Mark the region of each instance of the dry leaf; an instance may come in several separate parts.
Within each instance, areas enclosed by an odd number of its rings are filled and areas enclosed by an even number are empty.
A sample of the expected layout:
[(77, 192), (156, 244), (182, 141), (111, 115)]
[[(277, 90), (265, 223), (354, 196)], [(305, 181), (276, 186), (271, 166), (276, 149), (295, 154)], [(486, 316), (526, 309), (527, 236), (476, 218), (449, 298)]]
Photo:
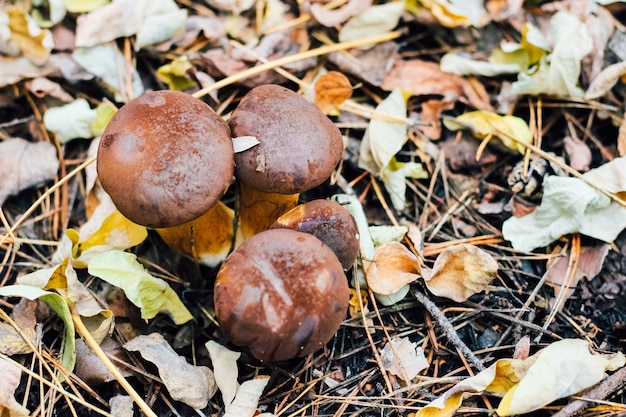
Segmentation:
[(468, 81), (458, 75), (442, 71), (438, 64), (430, 62), (418, 60), (397, 60), (387, 74), (381, 86), (384, 90), (392, 90), (397, 87), (415, 96), (430, 95), (438, 95), (443, 96), (443, 102), (468, 101), (474, 108), (489, 110), (492, 108), (488, 101), (483, 100), (476, 92)]
[(326, 114), (329, 114), (334, 111), (344, 102), (352, 96), (352, 87), (348, 78), (338, 71), (329, 71), (319, 77), (315, 83), (315, 102), (322, 112)]
[(234, 352), (219, 344), (213, 341), (209, 341), (205, 345), (213, 364), (216, 383), (218, 388), (221, 393), (224, 404), (227, 409), (233, 401), (239, 388), (238, 377), (238, 370), (237, 361), (241, 355), (239, 352)]
[(321, 24), (327, 27), (332, 27), (341, 24), (353, 16), (361, 13), (368, 9), (372, 5), (372, 0), (349, 0), (346, 4), (339, 8), (330, 10), (321, 6), (318, 2), (311, 5), (311, 13), (316, 20)]
[(467, 244), (460, 244), (445, 249), (437, 258), (429, 277), (424, 277), (427, 288), (436, 296), (448, 298), (458, 302), (463, 302), (473, 295), (483, 290), (497, 275), (498, 266), (496, 261), (485, 251), (475, 246)]
[(384, 369), (393, 374), (408, 382), (417, 376), (422, 370), (426, 369), (429, 365), (423, 350), (414, 342), (405, 337), (393, 339), (385, 344), (380, 353), (381, 361)]
[[(12, 6), (4, 10), (0, 10), (1, 21), (7, 20), (3, 25), (10, 33), (7, 43), (3, 38), (0, 44), (0, 51), (10, 55), (16, 56), (20, 55), (26, 57), (33, 63), (37, 65), (42, 65), (47, 61), (54, 46), (52, 35), (48, 30), (42, 30), (30, 15), (26, 14), (19, 6)], [(1, 36), (5, 36), (4, 32)]]
[(0, 375), (3, 375), (0, 379), (0, 415), (11, 417), (27, 417), (30, 415), (29, 411), (18, 402), (16, 400), (14, 396), (15, 392), (19, 385), (22, 374), (22, 370), (7, 359), (0, 358)]
[[(576, 269), (573, 280), (569, 282), (565, 282), (569, 278), (567, 272), (569, 261), (569, 256), (564, 256), (549, 260), (546, 266), (547, 270), (544, 276), (546, 283), (554, 288), (556, 293), (561, 291), (565, 291), (565, 299), (569, 298), (574, 292), (579, 281), (586, 276), (590, 280), (600, 273), (605, 259), (610, 249), (609, 245), (605, 244), (598, 246), (585, 246), (581, 248)], [(562, 286), (567, 285), (567, 287)]]
[(385, 295), (390, 295), (398, 291), (406, 285), (414, 281), (421, 276), (421, 269), (418, 261), (414, 254), (399, 242), (388, 242), (376, 249), (372, 262), (367, 270), (366, 275), (367, 284), (375, 293)]
[(570, 167), (577, 171), (582, 172), (588, 171), (592, 160), (592, 154), (587, 144), (579, 139), (568, 136), (567, 135), (564, 139), (564, 146), (569, 162)]
[[(58, 169), (59, 163), (55, 146), (47, 142), (37, 142), (33, 143), (20, 138), (13, 138), (0, 143), (0, 206), (11, 195), (17, 194), (23, 190), (54, 179)], [(32, 162), (37, 160), (37, 164)]]
[(181, 401), (194, 409), (202, 409), (206, 407), (209, 400), (216, 393), (216, 386), (212, 371), (208, 367), (191, 365), (183, 357), (178, 355), (159, 332), (150, 334), (138, 336), (125, 344), (124, 348), (131, 351), (138, 351), (144, 359), (152, 363), (157, 367), (159, 375), (172, 398), (177, 401)]
[(111, 415), (117, 417), (133, 417), (134, 413), (134, 402), (131, 396), (124, 395), (117, 395), (110, 398), (109, 403), (111, 410)]
[(597, 77), (593, 79), (585, 94), (585, 99), (590, 100), (600, 98), (610, 91), (620, 79), (620, 78), (626, 74), (626, 62), (618, 62), (620, 63), (613, 64), (603, 69)]
[(403, 1), (390, 1), (366, 8), (364, 11), (352, 17), (344, 24), (339, 32), (339, 42), (346, 42), (384, 34), (392, 30), (397, 24), (403, 12), (405, 2)]
[(565, 339), (553, 343), (527, 359), (501, 359), (482, 372), (459, 383), (419, 411), (416, 417), (451, 417), (467, 395), (485, 392), (505, 393), (496, 412), (501, 416), (527, 413), (538, 409), (554, 401), (587, 389), (604, 378), (606, 370), (614, 370), (624, 366), (624, 355), (620, 352), (616, 354), (603, 355), (590, 353), (589, 342), (575, 339)]
[(626, 156), (626, 113), (624, 113), (619, 129), (617, 141), (617, 146), (618, 152), (620, 156)]

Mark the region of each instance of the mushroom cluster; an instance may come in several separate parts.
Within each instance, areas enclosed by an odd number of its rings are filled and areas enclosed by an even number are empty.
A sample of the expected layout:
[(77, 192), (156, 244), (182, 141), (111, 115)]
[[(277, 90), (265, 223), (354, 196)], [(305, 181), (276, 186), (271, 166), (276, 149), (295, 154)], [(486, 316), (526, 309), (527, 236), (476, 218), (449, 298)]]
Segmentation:
[[(344, 271), (353, 265), (358, 248), (358, 231), (352, 215), (338, 203), (324, 200), (314, 201), (296, 207), (300, 193), (318, 186), (329, 177), (343, 154), (343, 140), (337, 128), (317, 107), (295, 92), (277, 85), (261, 85), (249, 91), (234, 110), (228, 125), (205, 103), (189, 95), (174, 91), (154, 91), (130, 101), (117, 112), (103, 133), (98, 151), (97, 166), (99, 180), (121, 213), (132, 221), (155, 229), (165, 242), (183, 254), (210, 266), (221, 265), (215, 282), (215, 303), (217, 319), (223, 332), (232, 343), (246, 348), (259, 360), (278, 361), (308, 354), (322, 347), (339, 328), (348, 307), (349, 291)], [(236, 155), (233, 151), (231, 136), (255, 136), (259, 144)], [(238, 183), (238, 214), (221, 201), (234, 180)]]

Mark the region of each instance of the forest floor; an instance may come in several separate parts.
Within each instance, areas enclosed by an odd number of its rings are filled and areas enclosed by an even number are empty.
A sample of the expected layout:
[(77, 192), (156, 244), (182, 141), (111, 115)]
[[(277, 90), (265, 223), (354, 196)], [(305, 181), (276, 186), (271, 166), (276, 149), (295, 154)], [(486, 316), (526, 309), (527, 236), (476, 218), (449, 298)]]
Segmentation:
[[(546, 1), (487, 0), (483, 1), (410, 0), (406, 2), (249, 0), (65, 2), (26, 2), (0, 3), (0, 354), (0, 416), (93, 416), (97, 415), (220, 416), (448, 416), (452, 415), (625, 416), (626, 280), (626, 3), (584, 0)], [(349, 314), (330, 342), (312, 355), (275, 364), (264, 363), (225, 339), (214, 314), (213, 287), (218, 267), (208, 267), (169, 248), (154, 230), (135, 229), (126, 223), (109, 224), (98, 210), (104, 200), (96, 180), (95, 157), (99, 137), (116, 108), (150, 90), (181, 90), (207, 102), (226, 121), (247, 91), (260, 84), (279, 84), (302, 94), (326, 113), (344, 135), (344, 156), (327, 182), (300, 195), (301, 202), (345, 194), (359, 199), (377, 248), (399, 241), (407, 251), (374, 255), (374, 263), (385, 266), (393, 301), (381, 296), (372, 276), (359, 283), (356, 278), (373, 259), (363, 252), (348, 276), (352, 288)], [(126, 270), (123, 278), (141, 276), (142, 290), (98, 275), (90, 257), (120, 252), (134, 253), (143, 269)], [(147, 296), (149, 285), (169, 285), (168, 306), (157, 306)], [(222, 198), (227, 206), (236, 208), (236, 184)], [(234, 360), (224, 348), (241, 353)]]

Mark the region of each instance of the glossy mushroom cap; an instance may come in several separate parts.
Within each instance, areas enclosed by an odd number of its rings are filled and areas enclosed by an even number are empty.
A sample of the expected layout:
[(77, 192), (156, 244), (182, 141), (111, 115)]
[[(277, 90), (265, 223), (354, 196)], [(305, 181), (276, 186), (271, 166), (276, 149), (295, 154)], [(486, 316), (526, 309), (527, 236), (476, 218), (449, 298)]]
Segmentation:
[(329, 341), (339, 328), (346, 315), (349, 299), (349, 287), (341, 265), (332, 251), (318, 239), (311, 235), (287, 229), (276, 229), (265, 231), (251, 237), (229, 255), (218, 272), (215, 287), (215, 306), (217, 318), (223, 332), (231, 342), (238, 346), (247, 347), (258, 360), (274, 362), (304, 356), (321, 348)]
[(234, 155), (229, 127), (207, 104), (187, 94), (175, 91), (164, 90), (147, 93), (125, 104), (113, 117), (103, 133), (98, 151), (97, 164), (98, 176), (104, 189), (111, 197), (119, 211), (133, 222), (150, 227), (171, 227), (191, 221), (206, 212), (224, 195), (232, 180), (234, 169)]
[(332, 249), (346, 271), (353, 266), (360, 247), (358, 227), (355, 220), (349, 211), (341, 205), (333, 201), (322, 199), (310, 201), (302, 204), (282, 215), (272, 224), (271, 229), (280, 228), (286, 228), (314, 235)]
[(297, 93), (278, 85), (262, 85), (252, 89), (246, 94), (233, 112), (230, 119), (230, 127), (234, 137), (247, 136), (254, 136), (260, 141), (258, 145), (236, 155), (236, 169), (235, 174), (239, 181), (266, 193), (293, 194), (304, 192), (321, 184), (328, 178), (343, 155), (343, 142), (341, 134), (335, 125), (313, 104)]

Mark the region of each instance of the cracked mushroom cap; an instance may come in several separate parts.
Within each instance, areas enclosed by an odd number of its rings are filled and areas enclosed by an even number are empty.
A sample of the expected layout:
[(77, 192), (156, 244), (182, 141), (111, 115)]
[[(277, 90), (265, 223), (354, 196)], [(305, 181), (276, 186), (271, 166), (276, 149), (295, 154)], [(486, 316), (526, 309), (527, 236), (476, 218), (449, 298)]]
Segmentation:
[(98, 151), (97, 162), (98, 176), (103, 187), (122, 214), (133, 222), (150, 227), (173, 227), (192, 220), (207, 212), (224, 194), (232, 181), (234, 169), (234, 154), (228, 125), (207, 104), (187, 94), (175, 91), (162, 90), (147, 93), (129, 102), (119, 109), (107, 126), (102, 136)]
[(263, 192), (283, 194), (297, 194), (318, 186), (328, 178), (343, 155), (343, 142), (341, 134), (333, 122), (329, 119), (313, 104), (300, 95), (282, 86), (268, 84), (255, 87), (244, 96), (232, 114), (230, 120), (230, 127), (234, 137), (254, 136), (261, 142), (256, 146), (236, 154), (236, 177), (242, 182)]
[(274, 229), (259, 233), (247, 240), (226, 259), (217, 275), (214, 294), (216, 314), (222, 331), (234, 345), (248, 347), (253, 356), (260, 360), (274, 362), (305, 356), (320, 349), (332, 338), (345, 318), (349, 300), (349, 287), (342, 266), (330, 248), (312, 235), (287, 229)]

